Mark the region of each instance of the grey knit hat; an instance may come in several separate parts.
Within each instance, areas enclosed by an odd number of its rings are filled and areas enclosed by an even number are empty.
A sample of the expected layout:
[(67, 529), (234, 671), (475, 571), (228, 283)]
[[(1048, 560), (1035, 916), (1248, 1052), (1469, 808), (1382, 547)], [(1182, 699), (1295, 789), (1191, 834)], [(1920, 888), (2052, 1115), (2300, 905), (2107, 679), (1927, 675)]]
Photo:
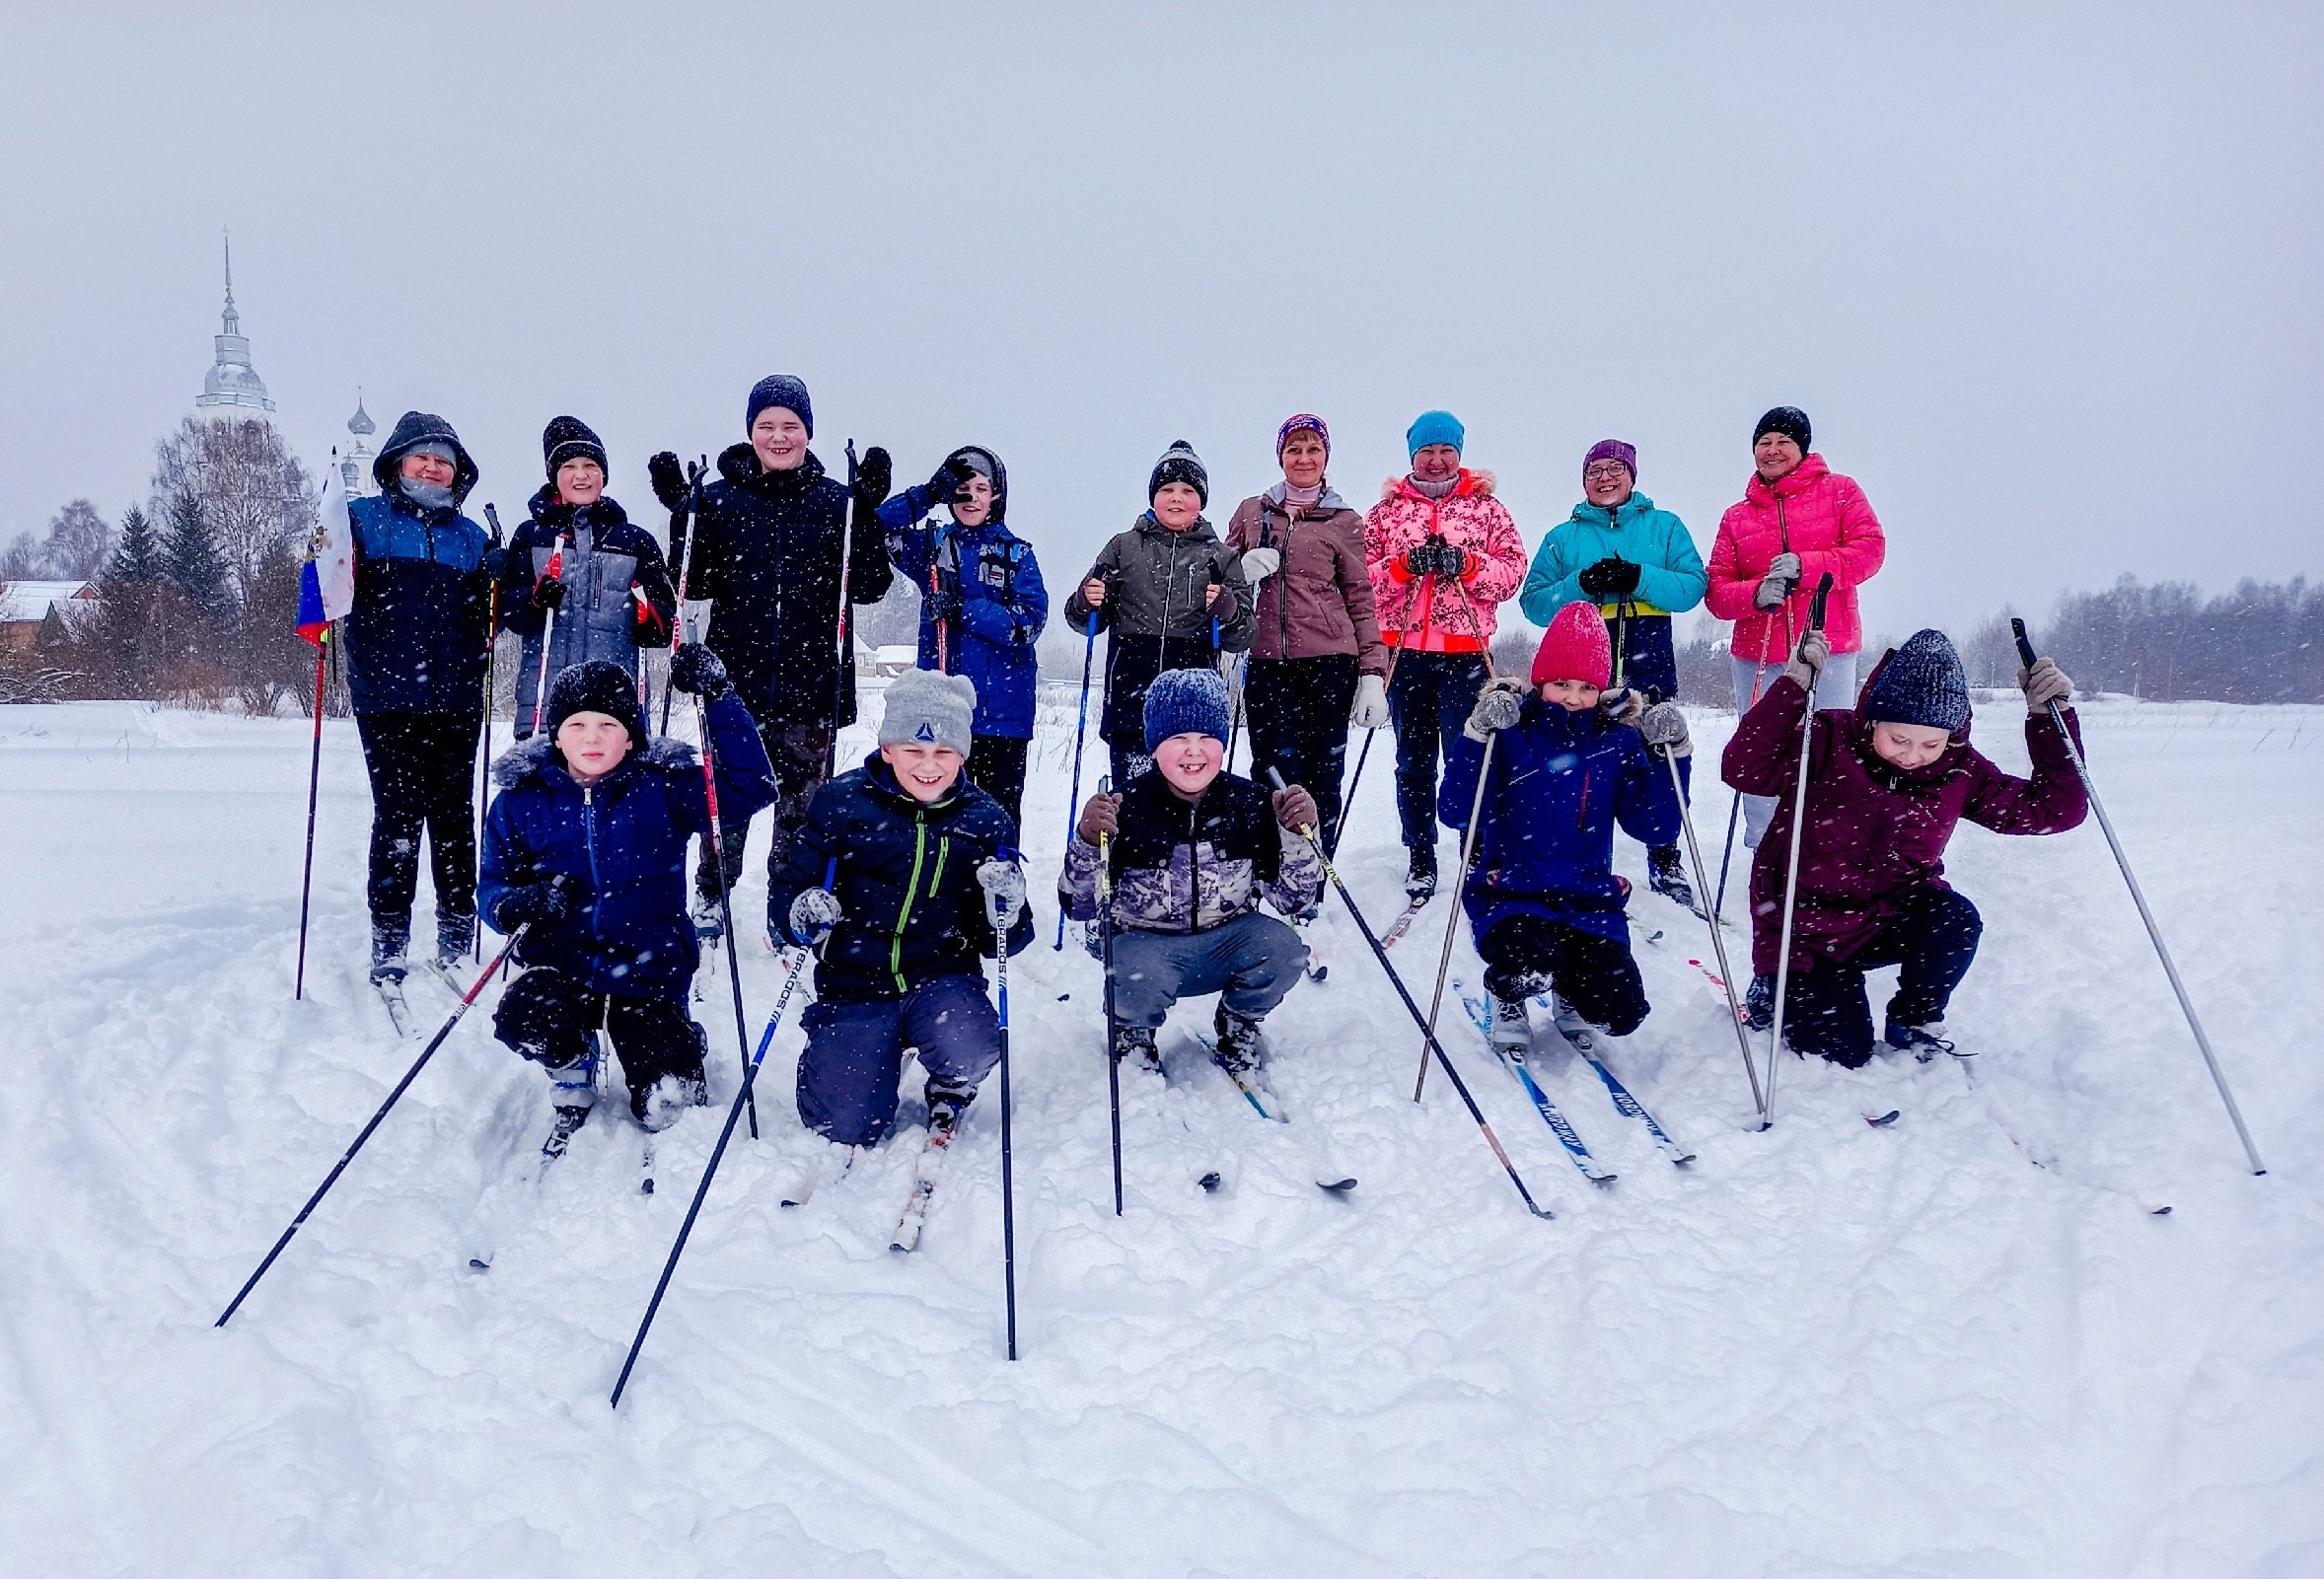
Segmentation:
[(879, 740), (881, 746), (914, 744), (947, 747), (965, 755), (971, 751), (977, 695), (974, 683), (967, 677), (916, 669), (897, 676), (887, 687)]
[(1937, 629), (1922, 629), (1886, 658), (1863, 700), (1863, 715), (1870, 721), (1939, 728), (1953, 735), (1970, 721), (1971, 706), (1964, 669), (1950, 640)]

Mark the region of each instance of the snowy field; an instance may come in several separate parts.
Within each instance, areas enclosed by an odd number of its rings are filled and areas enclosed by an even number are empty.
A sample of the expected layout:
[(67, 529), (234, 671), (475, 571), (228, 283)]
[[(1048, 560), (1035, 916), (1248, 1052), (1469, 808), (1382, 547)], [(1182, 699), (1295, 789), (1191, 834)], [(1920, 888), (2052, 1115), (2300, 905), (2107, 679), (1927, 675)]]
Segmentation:
[[(1051, 711), (1028, 802), (1040, 940), (1013, 968), (1022, 1362), (1003, 1361), (996, 1108), (974, 1109), (916, 1256), (886, 1249), (911, 1161), (895, 1142), (801, 1210), (778, 1211), (766, 1184), (794, 1125), (786, 1023), (761, 1098), (769, 1139), (734, 1145), (619, 1413), (605, 1400), (738, 1078), (724, 976), (704, 982), (719, 1107), (663, 1137), (659, 1194), (637, 1193), (638, 1132), (593, 1121), (484, 1275), (465, 1266), (485, 1186), (522, 1169), (546, 1123), (543, 1082), (471, 1017), (227, 1330), (215, 1315), (410, 1060), (363, 982), (366, 788), (350, 723), (327, 730), (309, 1002), (291, 1001), (308, 727), (105, 704), (0, 709), (0, 1574), (72, 1575), (1500, 1576), (2313, 1576), (2324, 1572), (2324, 710), (2116, 703), (2084, 710), (2092, 764), (2273, 1171), (2251, 1178), (2097, 829), (2012, 842), (1964, 827), (1951, 866), (1988, 927), (1951, 1024), (1979, 1060), (1839, 1071), (1785, 1060), (1778, 1128), (1761, 1135), (1696, 921), (1655, 896), (1633, 900), (1653, 1017), (1612, 1059), (1701, 1160), (1674, 1170), (1582, 1068), (1541, 1054), (1549, 1089), (1622, 1180), (1603, 1192), (1584, 1182), (1457, 1010), (1445, 1018), (1451, 1052), (1553, 1222), (1529, 1218), (1440, 1075), (1415, 1108), (1416, 1033), (1335, 903), (1328, 982), (1300, 987), (1271, 1027), (1290, 1127), (1262, 1125), (1177, 1037), (1172, 1088), (1126, 1075), (1127, 1215), (1111, 1215), (1097, 965), (1050, 948), (1071, 715)], [(1401, 900), (1385, 740), (1366, 773), (1344, 868), (1380, 925)], [(1450, 903), (1440, 899), (1393, 956), (1424, 998)], [(778, 961), (753, 944), (743, 962), (754, 1035), (776, 993)], [(1985, 709), (1982, 745), (2021, 769), (2014, 700)], [(1698, 823), (1715, 847), (1727, 803), (1707, 769)], [(1310, 1183), (1326, 1162), (1362, 1180), (1344, 1200)], [(452, 999), (415, 979), (418, 1018), (439, 1022)], [(763, 924), (762, 865), (736, 910)], [(1215, 1196), (1193, 1182), (1212, 1158), (1230, 1165)], [(1698, 717), (1707, 757), (1732, 721)]]

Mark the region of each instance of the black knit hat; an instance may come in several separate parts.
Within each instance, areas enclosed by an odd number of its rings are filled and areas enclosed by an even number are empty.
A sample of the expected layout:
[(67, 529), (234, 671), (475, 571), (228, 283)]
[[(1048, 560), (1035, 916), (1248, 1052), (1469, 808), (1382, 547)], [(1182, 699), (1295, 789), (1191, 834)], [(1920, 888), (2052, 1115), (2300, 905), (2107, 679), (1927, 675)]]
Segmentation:
[(1790, 438), (1805, 455), (1811, 448), (1812, 429), (1808, 416), (1796, 406), (1781, 405), (1771, 409), (1761, 418), (1752, 435), (1752, 442), (1755, 447), (1759, 439), (1772, 432)]
[(1150, 476), (1148, 490), (1149, 502), (1163, 487), (1175, 483), (1182, 483), (1193, 487), (1206, 508), (1208, 482), (1206, 469), (1188, 441), (1181, 439), (1173, 443), (1156, 465)]
[(606, 453), (597, 435), (582, 421), (569, 415), (561, 415), (552, 419), (544, 431), (543, 441), (546, 475), (553, 483), (562, 465), (571, 461), (584, 459), (594, 461), (603, 472), (610, 470)]
[(626, 670), (607, 660), (593, 660), (564, 669), (553, 680), (545, 712), (545, 729), (551, 742), (564, 721), (578, 712), (596, 712), (615, 718), (626, 727), (633, 750), (644, 751), (649, 743), (637, 695), (637, 682)]
[(1865, 695), (1862, 710), (1868, 721), (1937, 728), (1953, 735), (1969, 723), (1972, 710), (1965, 674), (1956, 650), (1943, 632), (1931, 628), (1919, 631), (1885, 659)]

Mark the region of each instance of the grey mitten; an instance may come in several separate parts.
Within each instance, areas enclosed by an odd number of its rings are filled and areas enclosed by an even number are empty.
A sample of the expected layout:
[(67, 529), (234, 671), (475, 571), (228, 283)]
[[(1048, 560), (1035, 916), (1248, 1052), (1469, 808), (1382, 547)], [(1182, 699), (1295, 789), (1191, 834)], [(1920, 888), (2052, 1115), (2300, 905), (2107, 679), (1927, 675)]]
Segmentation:
[(2072, 689), (2071, 682), (2049, 657), (2042, 657), (2029, 669), (2020, 669), (2016, 681), (2025, 694), (2030, 715), (2041, 716), (2052, 701), (2063, 704), (2070, 700)]
[(1783, 552), (1775, 557), (1755, 593), (1755, 607), (1765, 611), (1781, 608), (1796, 590), (1802, 573), (1801, 561), (1795, 553)]
[(1514, 726), (1521, 720), (1523, 695), (1526, 688), (1522, 682), (1506, 678), (1496, 678), (1487, 683), (1464, 726), (1465, 737), (1483, 743), (1491, 735)]
[(1281, 555), (1279, 550), (1266, 546), (1257, 546), (1246, 550), (1240, 555), (1240, 571), (1247, 582), (1255, 587), (1280, 568)]
[(1685, 715), (1676, 702), (1664, 701), (1646, 709), (1638, 721), (1640, 735), (1648, 745), (1676, 759), (1691, 755), (1692, 747)]
[(1811, 629), (1801, 639), (1795, 656), (1783, 671), (1783, 677), (1792, 680), (1812, 695), (1817, 680), (1830, 652), (1829, 641), (1822, 629)]
[(984, 861), (976, 868), (975, 875), (984, 894), (987, 918), (996, 933), (1005, 934), (1013, 926), (1026, 905), (1026, 884), (1022, 869), (1013, 861), (994, 858)]
[(835, 895), (826, 889), (814, 888), (802, 891), (793, 901), (788, 914), (788, 924), (791, 935), (809, 947), (819, 946), (843, 916), (843, 907)]

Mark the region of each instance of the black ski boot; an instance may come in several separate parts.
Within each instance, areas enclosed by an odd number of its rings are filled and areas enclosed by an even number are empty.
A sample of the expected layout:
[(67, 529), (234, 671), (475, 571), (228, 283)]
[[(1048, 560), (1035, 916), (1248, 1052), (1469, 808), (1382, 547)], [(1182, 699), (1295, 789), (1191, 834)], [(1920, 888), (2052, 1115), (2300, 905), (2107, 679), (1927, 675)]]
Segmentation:
[(1939, 1052), (1959, 1057), (1973, 1056), (1973, 1052), (1965, 1052), (1943, 1035), (1944, 1023), (1939, 1016), (1917, 1025), (1907, 1024), (1890, 1014), (1885, 1021), (1884, 1040), (1889, 1047), (1913, 1052), (1918, 1062), (1928, 1063)]
[(1773, 1026), (1775, 979), (1773, 975), (1755, 974), (1748, 986), (1744, 1000), (1745, 1027), (1753, 1031), (1765, 1031)]
[(956, 1129), (963, 1113), (976, 1097), (976, 1087), (962, 1086), (931, 1077), (927, 1080), (924, 1091), (928, 1112), (927, 1127), (932, 1137), (941, 1132), (947, 1134)]
[(370, 979), (374, 985), (402, 982), (406, 974), (409, 932), (408, 921), (399, 922), (375, 919), (372, 924)]
[(1261, 1019), (1248, 1017), (1226, 1010), (1222, 1002), (1214, 1012), (1215, 1061), (1232, 1076), (1248, 1076), (1257, 1073), (1266, 1047)]
[(1650, 889), (1700, 915), (1702, 911), (1682, 865), (1680, 851), (1675, 844), (1649, 849), (1648, 878)]
[(1160, 1074), (1163, 1070), (1154, 1030), (1147, 1028), (1122, 1026), (1115, 1033), (1113, 1052), (1115, 1058), (1151, 1073)]
[(1410, 899), (1416, 904), (1431, 899), (1437, 890), (1438, 870), (1435, 848), (1431, 845), (1408, 847), (1409, 861), (1406, 891)]

